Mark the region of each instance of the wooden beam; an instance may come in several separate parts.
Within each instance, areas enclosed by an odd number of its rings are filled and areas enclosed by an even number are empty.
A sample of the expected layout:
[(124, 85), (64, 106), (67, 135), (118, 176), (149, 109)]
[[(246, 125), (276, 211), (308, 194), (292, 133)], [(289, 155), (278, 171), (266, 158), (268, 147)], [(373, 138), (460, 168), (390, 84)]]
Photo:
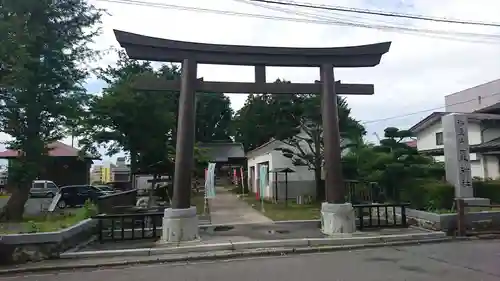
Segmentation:
[[(315, 93), (320, 94), (321, 90), (321, 83), (265, 83), (243, 82), (223, 82), (203, 81), (203, 79), (198, 79), (196, 87), (196, 91), (203, 92), (228, 93), (240, 94), (257, 93), (290, 94), (310, 94)], [(180, 91), (181, 82), (177, 80), (165, 80), (154, 77), (143, 76), (135, 81), (133, 85), (133, 89), (144, 91)], [(335, 83), (337, 95), (374, 95), (374, 86), (371, 84), (349, 84)]]

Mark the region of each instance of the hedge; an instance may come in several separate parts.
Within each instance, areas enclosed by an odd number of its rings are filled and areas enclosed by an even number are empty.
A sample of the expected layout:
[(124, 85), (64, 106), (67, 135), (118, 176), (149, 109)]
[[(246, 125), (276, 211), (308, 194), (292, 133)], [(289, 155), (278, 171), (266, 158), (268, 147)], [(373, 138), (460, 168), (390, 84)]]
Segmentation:
[[(409, 184), (401, 188), (401, 200), (405, 202), (410, 202), (412, 208), (423, 210), (449, 210), (453, 207), (454, 201), (454, 187), (445, 181), (428, 180), (422, 179), (424, 180), (416, 180)], [(475, 197), (486, 198), (490, 199), (493, 204), (500, 204), (500, 180), (473, 180), (474, 195)]]

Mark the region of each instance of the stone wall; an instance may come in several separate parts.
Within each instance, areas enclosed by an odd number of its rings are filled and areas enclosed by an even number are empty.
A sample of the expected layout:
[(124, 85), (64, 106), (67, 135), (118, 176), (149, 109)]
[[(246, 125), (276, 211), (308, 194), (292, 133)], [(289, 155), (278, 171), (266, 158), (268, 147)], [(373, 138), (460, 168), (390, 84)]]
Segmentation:
[[(457, 213), (450, 213), (440, 214), (424, 211), (406, 208), (407, 221), (409, 225), (416, 226), (431, 230), (442, 231), (452, 234), (457, 228)], [(482, 211), (480, 212), (470, 212), (466, 213), (466, 226), (468, 230), (476, 231), (493, 230), (500, 230), (500, 211)], [(395, 216), (392, 208), (387, 209), (388, 216), (390, 220)], [(401, 218), (401, 208), (395, 208), (397, 218)], [(381, 216), (385, 216), (386, 208), (380, 208)], [(376, 217), (376, 208), (372, 208), (372, 214)]]
[(18, 264), (43, 260), (53, 258), (58, 258), (61, 253), (79, 245), (92, 237), (96, 230), (96, 221), (91, 219), (87, 219), (71, 227), (55, 232), (28, 233), (24, 234), (12, 234), (0, 236), (0, 264)]

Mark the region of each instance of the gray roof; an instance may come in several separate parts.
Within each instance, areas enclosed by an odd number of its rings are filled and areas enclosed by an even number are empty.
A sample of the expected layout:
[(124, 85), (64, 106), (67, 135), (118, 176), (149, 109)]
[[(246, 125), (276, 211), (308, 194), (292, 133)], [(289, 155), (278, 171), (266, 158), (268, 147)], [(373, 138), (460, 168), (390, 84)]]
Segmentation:
[[(410, 128), (409, 130), (414, 133), (417, 133), (427, 128), (432, 125), (441, 120), (442, 117), (448, 114), (455, 113), (457, 112), (433, 112), (425, 118)], [(460, 113), (467, 116), (468, 120), (474, 120), (478, 121), (485, 120), (500, 120), (500, 115), (496, 114), (478, 113)]]
[(203, 143), (198, 146), (202, 149), (205, 150), (210, 162), (227, 162), (231, 159), (244, 159), (245, 155), (243, 145), (240, 143)]

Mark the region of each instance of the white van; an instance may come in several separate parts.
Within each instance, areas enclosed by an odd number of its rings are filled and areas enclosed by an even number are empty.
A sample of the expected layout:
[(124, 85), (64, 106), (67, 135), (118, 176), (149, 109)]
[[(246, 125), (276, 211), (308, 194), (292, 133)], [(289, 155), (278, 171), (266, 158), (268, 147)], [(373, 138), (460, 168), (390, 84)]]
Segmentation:
[(32, 186), (29, 193), (30, 197), (47, 198), (52, 198), (59, 192), (59, 188), (58, 187), (53, 181), (43, 180), (35, 180), (32, 182)]

